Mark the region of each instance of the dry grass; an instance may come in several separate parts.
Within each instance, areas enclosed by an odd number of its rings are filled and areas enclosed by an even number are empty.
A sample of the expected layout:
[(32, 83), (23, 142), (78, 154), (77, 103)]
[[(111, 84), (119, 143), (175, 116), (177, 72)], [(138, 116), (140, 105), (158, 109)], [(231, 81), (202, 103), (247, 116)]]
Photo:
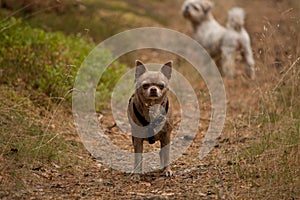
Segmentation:
[[(78, 171), (75, 166), (80, 165), (85, 166), (79, 158), (85, 151), (80, 143), (73, 141), (68, 141), (64, 139), (68, 136), (63, 134), (70, 125), (65, 126), (64, 122), (65, 116), (60, 112), (66, 108), (58, 104), (50, 111), (45, 108), (40, 106), (36, 100), (30, 99), (30, 95), (26, 95), (27, 92), (16, 91), (13, 89), (4, 85), (0, 86), (1, 93), (0, 102), (1, 100), (0, 108), (1, 112), (0, 119), (0, 172), (0, 188), (1, 186), (0, 198), (4, 197), (12, 191), (21, 191), (15, 195), (20, 195), (23, 191), (27, 192), (31, 190), (28, 185), (28, 181), (40, 182), (40, 176), (34, 176), (35, 173), (44, 172), (48, 170), (52, 170), (65, 173), (70, 171), (74, 173)], [(60, 123), (61, 127), (56, 127)]]
[[(261, 78), (257, 83), (256, 90), (256, 105), (252, 106), (249, 117), (251, 124), (248, 128), (252, 141), (240, 147), (239, 150), (233, 158), (235, 161), (234, 169), (239, 179), (245, 182), (246, 187), (243, 196), (248, 199), (297, 199), (300, 195), (300, 154), (299, 150), (300, 136), (300, 63), (299, 40), (298, 29), (295, 29), (297, 18), (291, 13), (284, 12), (280, 17), (280, 21), (273, 21), (266, 19), (266, 23), (264, 29), (266, 33), (260, 34), (262, 46), (259, 49), (259, 60), (258, 64), (260, 68), (259, 74)], [(243, 124), (249, 124), (247, 117)]]

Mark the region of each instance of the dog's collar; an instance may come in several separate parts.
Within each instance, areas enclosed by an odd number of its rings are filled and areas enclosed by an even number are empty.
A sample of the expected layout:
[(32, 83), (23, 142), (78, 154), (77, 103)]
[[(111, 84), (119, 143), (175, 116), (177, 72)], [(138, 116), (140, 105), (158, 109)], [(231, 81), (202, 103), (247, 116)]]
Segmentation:
[(167, 115), (169, 108), (169, 101), (167, 100), (165, 108), (165, 113), (162, 113), (162, 116), (160, 116), (154, 119), (153, 120), (151, 123), (141, 114), (140, 113), (136, 107), (135, 103), (133, 103), (133, 108), (134, 114), (138, 120), (142, 125), (143, 126), (148, 126), (148, 136), (149, 134), (148, 140), (149, 144), (153, 144), (155, 143), (154, 132), (154, 128), (164, 120), (163, 116)]

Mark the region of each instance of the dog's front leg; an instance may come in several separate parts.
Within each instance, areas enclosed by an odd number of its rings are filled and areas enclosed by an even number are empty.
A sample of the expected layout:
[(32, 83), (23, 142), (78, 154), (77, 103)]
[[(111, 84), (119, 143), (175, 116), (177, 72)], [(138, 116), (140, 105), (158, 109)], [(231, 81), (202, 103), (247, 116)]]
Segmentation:
[(169, 161), (170, 147), (170, 139), (168, 137), (164, 137), (160, 142), (161, 142), (161, 149), (159, 155), (160, 153), (160, 158), (161, 166), (164, 167), (164, 171), (163, 172), (165, 176), (169, 177), (173, 175), (173, 173), (169, 164), (170, 160)]
[(143, 139), (141, 138), (132, 137), (132, 138), (134, 149), (135, 156), (134, 157), (134, 170), (133, 172), (134, 174), (132, 178), (135, 180), (139, 180), (140, 178), (140, 174), (142, 173), (143, 159), (142, 155), (143, 151)]

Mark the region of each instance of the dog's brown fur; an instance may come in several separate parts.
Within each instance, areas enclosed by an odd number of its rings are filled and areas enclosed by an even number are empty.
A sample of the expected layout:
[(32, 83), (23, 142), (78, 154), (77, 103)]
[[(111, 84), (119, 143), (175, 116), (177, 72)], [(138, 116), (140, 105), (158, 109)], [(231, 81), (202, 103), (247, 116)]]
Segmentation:
[[(167, 63), (162, 67), (160, 72), (148, 71), (146, 67), (140, 61), (136, 61), (136, 72), (135, 79), (136, 89), (134, 93), (129, 101), (128, 110), (128, 115), (132, 130), (132, 140), (134, 148), (135, 158), (134, 169), (135, 177), (139, 177), (138, 173), (142, 173), (142, 164), (143, 142), (148, 140), (150, 144), (156, 141), (160, 141), (161, 148), (160, 155), (161, 164), (164, 168), (164, 172), (166, 176), (171, 176), (172, 172), (169, 165), (170, 137), (173, 125), (171, 106), (170, 102), (168, 98), (168, 90), (169, 92), (168, 83), (171, 76), (172, 66), (172, 62)], [(150, 122), (151, 120), (150, 112), (152, 112), (151, 109), (158, 110), (154, 109), (155, 105), (161, 105), (160, 109), (165, 109), (164, 121), (161, 128), (158, 133), (156, 133), (152, 139), (155, 141), (150, 142), (150, 135), (147, 136), (148, 133), (139, 133), (142, 131), (137, 126), (141, 127), (145, 126), (142, 121)], [(152, 98), (147, 95), (147, 90), (145, 90), (145, 81), (148, 85), (147, 86), (151, 87), (156, 88), (159, 97)], [(164, 87), (158, 87), (158, 85), (164, 83)], [(143, 137), (140, 135), (144, 135)]]

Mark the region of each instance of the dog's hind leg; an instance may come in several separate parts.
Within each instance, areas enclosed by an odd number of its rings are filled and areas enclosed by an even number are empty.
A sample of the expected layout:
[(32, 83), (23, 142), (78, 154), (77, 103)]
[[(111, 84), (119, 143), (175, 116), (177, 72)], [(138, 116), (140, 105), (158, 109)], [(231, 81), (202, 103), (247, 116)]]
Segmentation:
[(244, 60), (246, 61), (247, 67), (246, 72), (248, 76), (252, 79), (256, 78), (255, 77), (255, 68), (254, 70), (255, 62), (253, 56), (253, 54), (250, 42), (250, 38), (247, 32), (245, 31), (244, 31), (241, 39), (241, 43), (243, 55)]
[(247, 64), (246, 72), (248, 76), (252, 79), (256, 78), (255, 77), (255, 70), (254, 68), (255, 62), (253, 58), (253, 54), (251, 49), (250, 44), (246, 44), (248, 45), (244, 46), (244, 52), (243, 50), (244, 54), (243, 55), (245, 60)]

